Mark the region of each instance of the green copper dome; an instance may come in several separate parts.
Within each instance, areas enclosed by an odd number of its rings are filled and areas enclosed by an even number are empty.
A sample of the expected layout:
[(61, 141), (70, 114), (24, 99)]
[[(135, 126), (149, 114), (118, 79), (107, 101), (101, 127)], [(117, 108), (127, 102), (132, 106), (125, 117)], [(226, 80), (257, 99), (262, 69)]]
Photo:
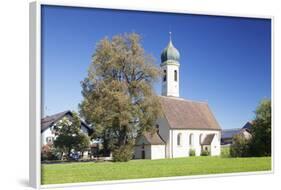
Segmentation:
[[(169, 60), (173, 60), (178, 62), (180, 58), (180, 55), (178, 50), (174, 47), (172, 43), (171, 37), (170, 35), (170, 40), (168, 45), (163, 51), (161, 55), (161, 61), (162, 63)], [(170, 34), (171, 36), (171, 33)]]

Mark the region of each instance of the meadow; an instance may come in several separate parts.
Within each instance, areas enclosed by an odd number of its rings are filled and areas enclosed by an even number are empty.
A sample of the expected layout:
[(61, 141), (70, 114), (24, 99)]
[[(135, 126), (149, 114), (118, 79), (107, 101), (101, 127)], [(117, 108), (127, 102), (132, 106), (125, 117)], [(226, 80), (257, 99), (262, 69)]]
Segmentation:
[(265, 171), (271, 170), (271, 157), (262, 157), (240, 158), (218, 157), (203, 156), (199, 157), (192, 157), (171, 159), (151, 160), (132, 160), (128, 162), (102, 162), (96, 163), (96, 162), (49, 164), (42, 164), (42, 178), (41, 180), (42, 184), (60, 184), (67, 183), (88, 182), (92, 182), (110, 180), (135, 179), (144, 178), (154, 178), (163, 177), (182, 176), (199, 175), (242, 172)]

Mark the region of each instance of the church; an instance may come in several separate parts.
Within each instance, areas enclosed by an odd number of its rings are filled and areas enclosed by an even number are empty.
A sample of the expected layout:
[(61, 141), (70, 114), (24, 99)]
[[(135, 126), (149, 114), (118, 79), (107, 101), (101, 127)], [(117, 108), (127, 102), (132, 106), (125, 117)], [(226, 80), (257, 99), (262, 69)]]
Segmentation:
[(203, 153), (207, 154), (211, 156), (216, 156), (220, 155), (220, 149), (221, 129), (207, 102), (187, 100), (180, 97), (179, 93), (180, 83), (179, 85), (180, 53), (173, 45), (170, 32), (170, 39), (168, 44), (161, 54), (161, 68), (163, 73), (162, 82), (162, 91), (159, 97), (163, 112), (163, 117), (157, 119), (156, 124), (157, 132), (153, 134), (149, 133), (145, 133), (136, 140), (134, 151), (134, 159), (154, 159), (173, 158), (204, 155)]

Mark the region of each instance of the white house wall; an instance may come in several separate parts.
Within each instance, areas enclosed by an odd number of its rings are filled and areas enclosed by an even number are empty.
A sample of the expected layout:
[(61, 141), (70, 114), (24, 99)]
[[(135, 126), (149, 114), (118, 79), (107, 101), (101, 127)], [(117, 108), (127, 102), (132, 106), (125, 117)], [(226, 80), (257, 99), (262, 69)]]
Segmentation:
[[(42, 132), (41, 133), (41, 146), (46, 145), (47, 143), (46, 138), (49, 137), (53, 137), (55, 140), (56, 135), (55, 137), (55, 134), (52, 133), (51, 127), (48, 128)], [(88, 129), (84, 126), (81, 127), (81, 132), (82, 132), (88, 135)]]
[(45, 130), (41, 133), (41, 146), (48, 144), (47, 143), (46, 138), (49, 137), (53, 137), (54, 139), (55, 136), (52, 132), (50, 128), (49, 128)]

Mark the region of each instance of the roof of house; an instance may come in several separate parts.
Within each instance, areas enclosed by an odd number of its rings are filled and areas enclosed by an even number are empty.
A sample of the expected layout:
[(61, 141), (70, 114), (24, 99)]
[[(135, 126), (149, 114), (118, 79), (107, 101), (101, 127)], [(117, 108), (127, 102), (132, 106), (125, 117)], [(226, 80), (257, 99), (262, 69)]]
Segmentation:
[(246, 131), (250, 133), (250, 130), (253, 124), (251, 123), (253, 122), (248, 122), (241, 128), (228, 129), (222, 130), (221, 137), (223, 139), (232, 138), (234, 135), (242, 133), (244, 131)]
[(179, 129), (194, 129), (215, 130), (221, 130), (220, 126), (219, 125), (207, 103), (203, 102), (198, 102), (186, 100), (185, 99), (169, 97), (159, 96), (160, 98), (160, 102), (162, 106), (164, 114), (170, 126), (170, 128)]
[(253, 122), (249, 121), (241, 128), (243, 129), (250, 130), (252, 128), (253, 124)]
[(235, 129), (228, 129), (222, 130), (221, 137), (223, 139), (231, 138), (235, 135), (240, 133), (241, 131), (241, 129), (237, 128)]
[(210, 145), (212, 142), (215, 135), (216, 134), (208, 134), (204, 139), (202, 143), (202, 145)]
[[(49, 116), (47, 116), (41, 119), (41, 132), (45, 131), (47, 129), (52, 126), (57, 122), (63, 118), (63, 117), (68, 116), (72, 117), (73, 115), (73, 113), (69, 110), (62, 112)], [(89, 130), (91, 130), (91, 126), (90, 128), (85, 122), (81, 120), (81, 125), (82, 125)]]
[(139, 142), (140, 138), (142, 137), (148, 142), (144, 142), (144, 144), (155, 145), (165, 145), (165, 143), (163, 139), (161, 137), (157, 132), (152, 133), (150, 132), (144, 132), (146, 133), (142, 133), (144, 134), (138, 138), (136, 142), (136, 145), (140, 145)]

